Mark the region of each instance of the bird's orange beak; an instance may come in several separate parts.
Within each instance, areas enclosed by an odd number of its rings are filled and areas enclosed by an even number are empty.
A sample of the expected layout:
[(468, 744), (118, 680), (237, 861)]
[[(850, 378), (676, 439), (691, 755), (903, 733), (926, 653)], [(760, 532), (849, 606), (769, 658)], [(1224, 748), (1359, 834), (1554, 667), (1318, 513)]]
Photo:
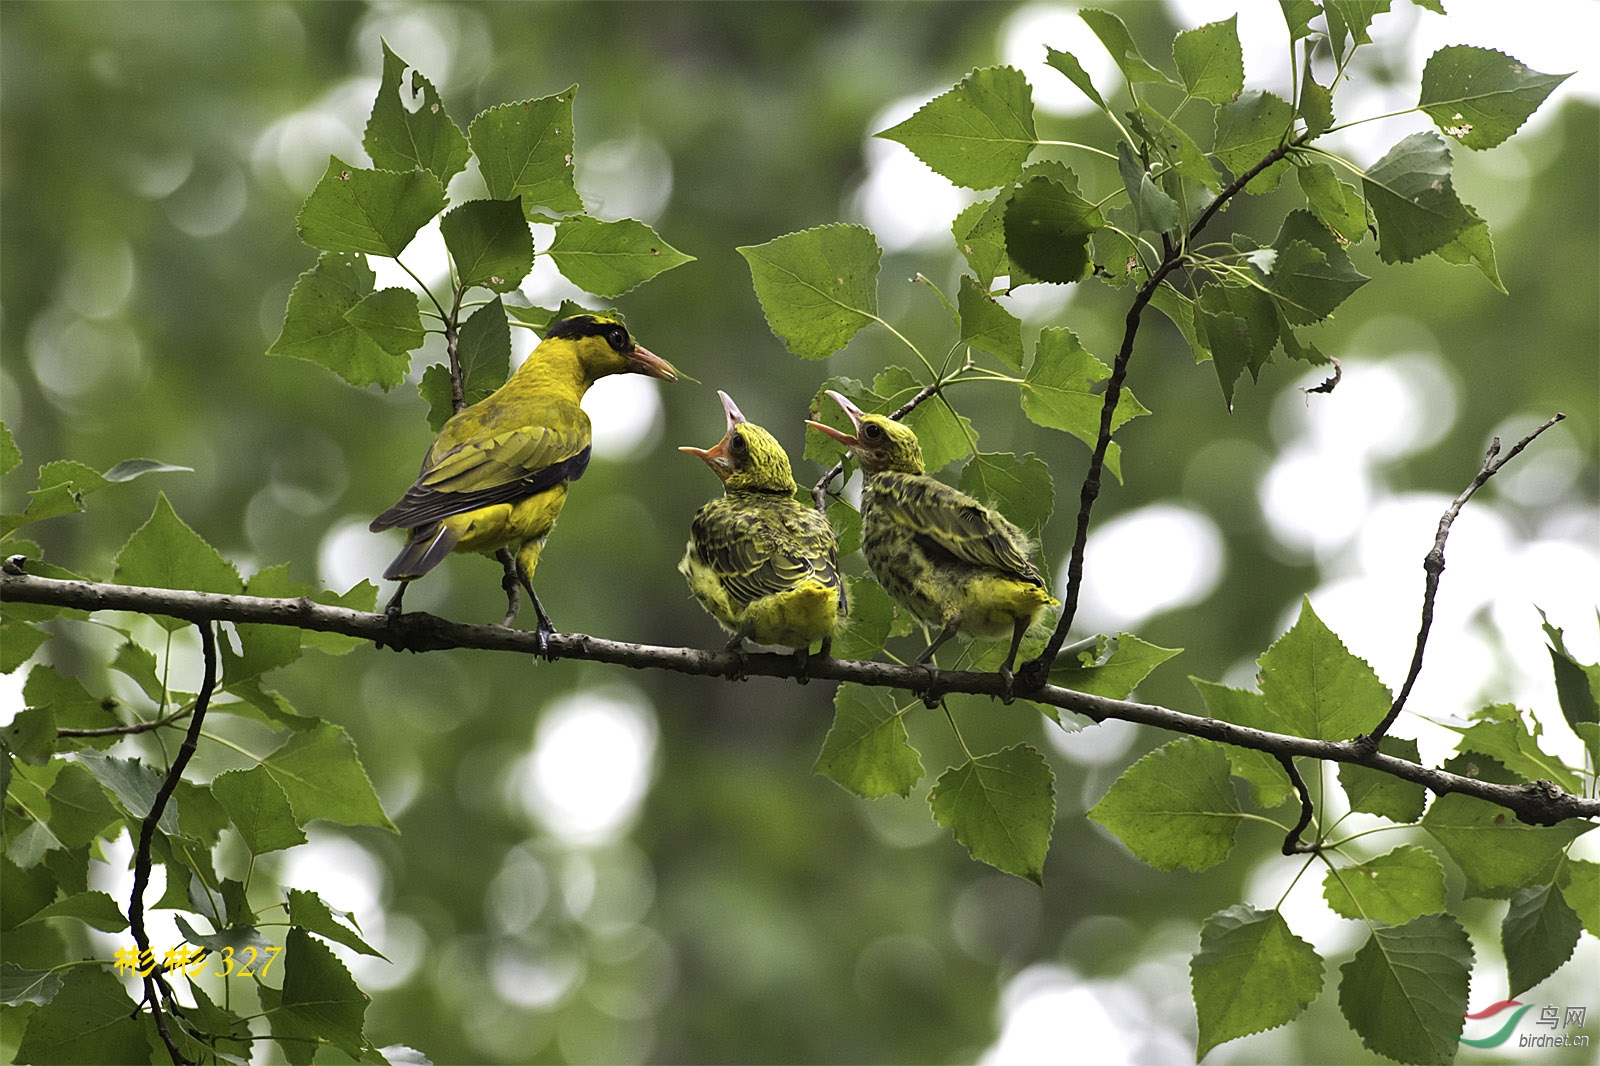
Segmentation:
[(726, 430), (723, 439), (709, 449), (702, 449), (689, 446), (680, 446), (678, 450), (701, 458), (721, 478), (725, 480), (733, 471), (733, 465), (729, 451), (730, 443), (735, 426), (747, 420), (732, 399), (725, 392), (717, 390), (724, 409), (726, 421)]
[(826, 394), (837, 402), (851, 421), (856, 433), (850, 434), (814, 420), (807, 420), (806, 425), (822, 433), (849, 448), (859, 443), (858, 438), (863, 412), (842, 394), (829, 389)]
[(627, 358), (626, 372), (642, 374), (665, 381), (676, 381), (680, 374), (670, 363), (641, 346), (636, 344), (633, 351)]

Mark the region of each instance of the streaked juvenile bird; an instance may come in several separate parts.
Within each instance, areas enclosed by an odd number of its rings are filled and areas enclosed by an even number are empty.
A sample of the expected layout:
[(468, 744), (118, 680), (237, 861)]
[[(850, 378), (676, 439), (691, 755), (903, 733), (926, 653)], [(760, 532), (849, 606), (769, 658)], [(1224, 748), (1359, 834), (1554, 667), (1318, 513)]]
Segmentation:
[(847, 611), (846, 595), (839, 571), (835, 536), (825, 516), (795, 499), (796, 487), (787, 453), (768, 431), (746, 420), (731, 397), (719, 391), (726, 418), (725, 437), (710, 449), (682, 447), (678, 450), (698, 456), (723, 480), (724, 495), (700, 508), (693, 520), (687, 550), (679, 566), (696, 598), (732, 636), (727, 649), (740, 650), (743, 641), (797, 648), (803, 664), (814, 641), (822, 641), (820, 654), (828, 655), (832, 635), (842, 627)]
[(983, 638), (1012, 637), (1009, 652), (999, 671), (1005, 692), (1009, 697), (1014, 662), (1024, 634), (1042, 608), (1059, 602), (1049, 595), (1044, 577), (1030, 559), (1027, 537), (1007, 519), (965, 494), (925, 474), (921, 448), (913, 429), (883, 415), (864, 413), (847, 398), (830, 390), (828, 394), (841, 406), (853, 424), (853, 435), (811, 420), (807, 424), (844, 444), (856, 456), (864, 475), (861, 500), (862, 548), (874, 577), (892, 597), (923, 622), (940, 630), (915, 663), (928, 664), (936, 650), (959, 631)]
[(510, 626), (518, 611), (517, 584), (526, 589), (538, 616), (537, 633), (541, 653), (555, 629), (531, 584), (543, 546), (565, 502), (569, 484), (583, 475), (591, 457), (591, 424), (579, 401), (598, 378), (619, 373), (639, 373), (670, 382), (678, 376), (672, 365), (635, 343), (619, 318), (601, 314), (579, 314), (554, 323), (528, 358), (497, 391), (449, 419), (424, 457), (420, 475), (401, 499), (369, 524), (373, 532), (400, 527), (410, 532), (405, 546), (384, 572), (384, 579), (402, 582), (385, 611), (397, 615), (407, 583), (426, 574), (451, 552), (495, 554), (507, 570), (503, 582), (509, 605), (503, 624)]

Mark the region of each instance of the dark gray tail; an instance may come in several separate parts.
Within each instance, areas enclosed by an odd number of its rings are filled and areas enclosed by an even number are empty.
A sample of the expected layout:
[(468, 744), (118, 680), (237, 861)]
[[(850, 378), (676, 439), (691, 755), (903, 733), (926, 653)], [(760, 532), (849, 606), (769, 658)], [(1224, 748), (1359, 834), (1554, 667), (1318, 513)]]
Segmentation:
[(459, 541), (461, 535), (443, 522), (410, 530), (410, 538), (402, 550), (385, 570), (383, 577), (387, 580), (411, 580), (422, 576), (432, 569), (450, 553)]

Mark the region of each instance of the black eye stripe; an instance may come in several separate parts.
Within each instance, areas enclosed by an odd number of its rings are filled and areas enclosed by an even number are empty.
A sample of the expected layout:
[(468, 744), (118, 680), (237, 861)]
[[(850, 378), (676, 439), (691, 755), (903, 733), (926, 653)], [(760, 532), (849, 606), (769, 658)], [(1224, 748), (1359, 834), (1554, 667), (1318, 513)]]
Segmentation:
[(614, 321), (605, 320), (593, 315), (576, 315), (553, 324), (546, 332), (546, 338), (580, 339), (586, 337), (604, 337), (612, 348), (621, 354), (630, 352), (633, 346), (626, 328)]

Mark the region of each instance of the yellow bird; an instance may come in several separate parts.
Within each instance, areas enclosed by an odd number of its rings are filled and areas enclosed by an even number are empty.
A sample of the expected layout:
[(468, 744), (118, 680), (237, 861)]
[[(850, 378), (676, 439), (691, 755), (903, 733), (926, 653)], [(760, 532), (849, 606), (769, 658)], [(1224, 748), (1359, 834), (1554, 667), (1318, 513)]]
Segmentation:
[(856, 429), (853, 435), (811, 420), (806, 424), (843, 443), (856, 457), (864, 474), (861, 504), (863, 550), (872, 573), (890, 595), (925, 623), (940, 630), (915, 663), (928, 664), (936, 650), (959, 631), (985, 638), (1011, 637), (1010, 651), (999, 670), (1007, 696), (1012, 684), (1012, 668), (1023, 636), (1042, 608), (1059, 602), (1049, 595), (1044, 577), (1029, 558), (1028, 538), (1004, 517), (961, 492), (925, 474), (921, 448), (913, 429), (885, 416), (864, 413), (846, 398), (830, 390), (828, 394), (842, 407)]
[(843, 624), (848, 606), (838, 567), (836, 537), (823, 514), (795, 500), (796, 486), (787, 454), (767, 430), (747, 421), (729, 395), (718, 391), (726, 417), (726, 435), (710, 449), (682, 447), (678, 450), (700, 457), (723, 480), (725, 495), (701, 507), (693, 519), (687, 550), (679, 566), (696, 598), (732, 636), (727, 649), (738, 650), (746, 638), (758, 644), (798, 648), (803, 663), (813, 642), (822, 640), (820, 654), (827, 656), (832, 637)]
[(424, 458), (418, 478), (397, 503), (370, 522), (372, 532), (401, 527), (409, 532), (408, 541), (382, 576), (402, 583), (385, 611), (397, 615), (407, 583), (426, 574), (451, 552), (493, 553), (507, 569), (503, 583), (509, 603), (503, 625), (511, 625), (518, 611), (517, 584), (526, 589), (538, 616), (537, 634), (541, 653), (555, 629), (531, 585), (542, 548), (566, 500), (568, 484), (582, 476), (591, 458), (591, 424), (579, 401), (598, 378), (619, 373), (639, 373), (670, 382), (678, 377), (671, 364), (635, 343), (618, 317), (585, 313), (555, 322), (529, 357), (497, 391), (448, 420)]

